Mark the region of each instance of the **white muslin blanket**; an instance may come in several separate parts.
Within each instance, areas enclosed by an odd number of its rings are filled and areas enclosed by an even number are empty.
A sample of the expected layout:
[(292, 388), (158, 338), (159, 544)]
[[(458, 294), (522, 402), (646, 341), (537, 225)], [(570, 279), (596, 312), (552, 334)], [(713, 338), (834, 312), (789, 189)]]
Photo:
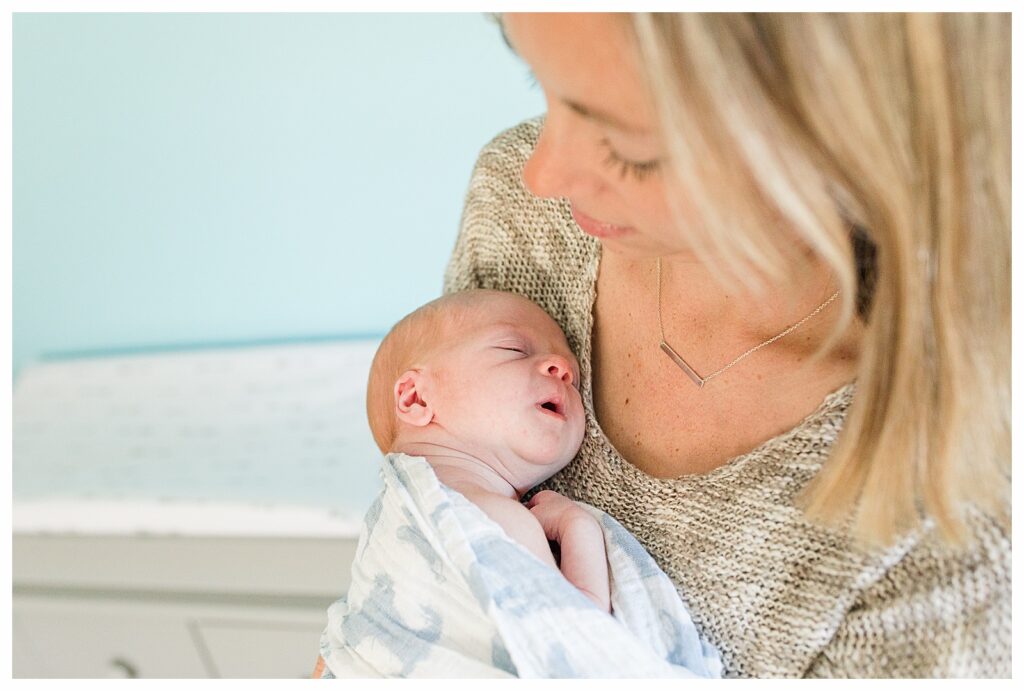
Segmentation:
[(671, 582), (642, 547), (617, 521), (595, 508), (580, 504), (600, 520), (605, 536), (610, 574), (612, 615), (602, 611), (555, 570), (509, 539), (501, 527), (460, 494), (442, 484), (424, 458), (390, 453), (382, 461), (383, 489), (367, 513), (357, 549), (349, 592), (328, 608), (328, 622), (319, 643), (327, 677), (720, 677), (722, 668), (718, 652), (701, 638)]

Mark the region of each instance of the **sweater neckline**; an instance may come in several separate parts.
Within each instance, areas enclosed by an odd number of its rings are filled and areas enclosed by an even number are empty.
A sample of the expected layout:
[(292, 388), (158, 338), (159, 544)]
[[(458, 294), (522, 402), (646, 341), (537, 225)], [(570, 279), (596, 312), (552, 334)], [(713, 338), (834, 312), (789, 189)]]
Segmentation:
[(775, 436), (765, 440), (749, 451), (731, 458), (724, 463), (705, 473), (695, 473), (669, 478), (659, 478), (645, 472), (626, 459), (607, 437), (596, 416), (593, 400), (592, 341), (593, 337), (594, 311), (597, 296), (596, 283), (600, 267), (602, 249), (599, 240), (587, 237), (590, 244), (585, 274), (586, 286), (588, 290), (588, 307), (581, 337), (581, 353), (586, 364), (586, 382), (583, 399), (588, 420), (586, 433), (597, 438), (598, 442), (611, 452), (609, 456), (620, 472), (625, 474), (635, 481), (646, 484), (674, 485), (713, 482), (730, 478), (752, 463), (766, 458), (777, 457), (784, 459), (785, 454), (773, 454), (774, 450), (811, 428), (819, 426), (824, 420), (837, 414), (844, 414), (852, 399), (856, 384), (852, 382), (842, 385), (826, 395), (816, 409), (791, 428)]

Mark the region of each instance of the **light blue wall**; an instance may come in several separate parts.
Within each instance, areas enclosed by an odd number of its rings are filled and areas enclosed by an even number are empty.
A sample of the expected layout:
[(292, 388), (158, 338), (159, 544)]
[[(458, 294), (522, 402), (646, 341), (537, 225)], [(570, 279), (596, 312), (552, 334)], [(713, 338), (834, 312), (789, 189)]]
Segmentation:
[(496, 26), (480, 14), (293, 15), (127, 14), (18, 14), (14, 16), (13, 354), (15, 371), (46, 353), (383, 333), (398, 317), (440, 292), (443, 269), (452, 246), (472, 165), (481, 146), (499, 131), (544, 110), (542, 94), (529, 88), (524, 66), (504, 47)]

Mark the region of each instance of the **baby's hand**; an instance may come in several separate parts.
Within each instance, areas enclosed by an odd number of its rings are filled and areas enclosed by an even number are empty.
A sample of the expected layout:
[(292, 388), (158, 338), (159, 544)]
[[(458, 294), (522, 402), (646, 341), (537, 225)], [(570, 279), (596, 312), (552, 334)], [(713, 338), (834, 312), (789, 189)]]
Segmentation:
[(597, 519), (571, 500), (553, 491), (545, 490), (533, 496), (526, 505), (542, 527), (547, 538), (559, 544), (561, 555), (560, 569), (563, 576), (606, 612), (610, 611), (610, 600), (608, 567), (602, 528)]
[(561, 544), (562, 538), (572, 524), (578, 521), (585, 523), (592, 522), (600, 529), (599, 525), (594, 517), (581, 508), (574, 502), (556, 492), (549, 490), (544, 490), (534, 495), (526, 504), (543, 528), (547, 539), (552, 540)]

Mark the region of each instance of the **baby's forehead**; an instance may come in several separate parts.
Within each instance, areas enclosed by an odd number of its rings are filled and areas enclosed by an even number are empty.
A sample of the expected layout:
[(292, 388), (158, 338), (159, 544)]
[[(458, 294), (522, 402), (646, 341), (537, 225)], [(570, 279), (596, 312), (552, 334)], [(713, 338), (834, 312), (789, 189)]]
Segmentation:
[(565, 354), (574, 358), (564, 333), (558, 324), (541, 308), (534, 303), (523, 300), (505, 304), (508, 309), (496, 309), (492, 306), (484, 306), (464, 320), (461, 331), (461, 337), (474, 340), (479, 339), (510, 337), (524, 337), (536, 346), (544, 348), (551, 346), (556, 350), (565, 349)]
[(525, 331), (550, 333), (554, 332), (561, 333), (561, 329), (547, 313), (537, 305), (523, 298), (511, 294), (507, 296), (492, 297), (464, 307), (464, 313), (461, 320), (464, 330), (476, 332), (507, 329), (517, 329)]

